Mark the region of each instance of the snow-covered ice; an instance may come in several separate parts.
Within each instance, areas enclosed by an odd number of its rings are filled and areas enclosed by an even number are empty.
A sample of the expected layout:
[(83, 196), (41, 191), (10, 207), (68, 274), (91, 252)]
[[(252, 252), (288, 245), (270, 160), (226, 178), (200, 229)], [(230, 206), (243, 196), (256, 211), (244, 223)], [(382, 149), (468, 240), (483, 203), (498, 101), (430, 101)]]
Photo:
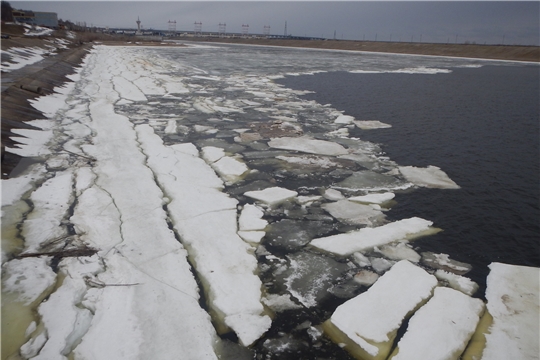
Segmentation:
[[(224, 60), (213, 52), (227, 53), (227, 47), (193, 45), (162, 47), (94, 47), (68, 85), (55, 88), (55, 93), (30, 102), (49, 119), (28, 122), (44, 131), (14, 130), (15, 138), (23, 144), (7, 150), (43, 163), (31, 166), (21, 177), (2, 181), (2, 227), (3, 295), (10, 303), (2, 308), (20, 324), (11, 329), (9, 353), (19, 351), (23, 358), (50, 359), (168, 359), (176, 357), (202, 359), (287, 356), (296, 351), (316, 351), (321, 345), (329, 355), (333, 346), (321, 339), (321, 326), (309, 321), (284, 332), (282, 321), (276, 321), (275, 332), (269, 332), (273, 315), (317, 313), (321, 324), (328, 311), (317, 308), (328, 299), (350, 298), (376, 281), (363, 296), (374, 291), (385, 301), (414, 299), (414, 287), (433, 280), (413, 264), (403, 271), (403, 258), (418, 262), (418, 255), (406, 241), (436, 231), (429, 220), (411, 218), (376, 227), (350, 231), (364, 225), (375, 226), (383, 222), (382, 208), (395, 196), (389, 192), (421, 184), (415, 177), (404, 181), (406, 170), (381, 154), (381, 147), (349, 136), (355, 126), (363, 129), (390, 127), (376, 121), (358, 121), (337, 109), (300, 98), (308, 92), (288, 89), (271, 81), (285, 75), (281, 57), (268, 58), (265, 67), (245, 68), (246, 62)], [(24, 247), (27, 251), (58, 250), (90, 250), (91, 255), (69, 256), (50, 263), (48, 258), (9, 260)], [(361, 310), (372, 320), (367, 328), (382, 326), (404, 304), (382, 306), (384, 310)], [(437, 272), (441, 282), (467, 293), (474, 286), (458, 275)], [(313, 56), (314, 64), (295, 63), (293, 74), (314, 74), (317, 67), (329, 68), (330, 63)], [(9, 288), (29, 286), (35, 279), (44, 279), (25, 300), (24, 292)], [(331, 67), (347, 71), (358, 66), (340, 57)], [(394, 290), (383, 284), (402, 271), (406, 277)], [(430, 187), (441, 178), (433, 166), (428, 168)], [(433, 72), (433, 67), (404, 68), (392, 71)], [(36, 54), (37, 50), (21, 54), (21, 66)], [(218, 336), (234, 331), (238, 344)], [(404, 314), (384, 331), (400, 325)], [(67, 42), (58, 39), (55, 48), (64, 48)], [(6, 277), (9, 272), (26, 277)], [(334, 257), (353, 255), (346, 260)], [(332, 317), (339, 320), (340, 309)], [(36, 264), (33, 270), (23, 264)]]
[(308, 137), (302, 137), (296, 138), (285, 137), (281, 138), (277, 138), (271, 139), (268, 144), (271, 147), (280, 149), (296, 151), (314, 154), (337, 156), (347, 154), (347, 150), (339, 144), (333, 142), (322, 140), (313, 139)]
[(408, 315), (423, 304), (432, 296), (432, 292), (437, 284), (437, 279), (422, 269), (404, 260), (396, 264), (365, 292), (339, 306), (325, 324), (325, 332), (337, 343), (344, 343), (346, 349), (357, 357), (364, 359), (386, 359), (391, 349), (393, 341), (399, 328)]
[(486, 346), (482, 354), (482, 359), (525, 359), (529, 360), (537, 359), (540, 352), (540, 340), (538, 336), (540, 327), (539, 318), (540, 310), (539, 299), (540, 287), (539, 282), (540, 268), (513, 265), (495, 262), (489, 265), (490, 271), (487, 280), (486, 298), (487, 302), (487, 310), (494, 320), (485, 335), (486, 341)]
[(310, 242), (310, 245), (322, 250), (342, 256), (346, 256), (355, 252), (359, 252), (372, 249), (376, 246), (381, 246), (396, 241), (406, 239), (410, 240), (416, 237), (436, 232), (438, 230), (430, 226), (434, 223), (430, 221), (415, 217), (394, 222), (374, 228), (363, 228), (359, 230), (349, 232), (315, 239)]
[(437, 287), (432, 298), (412, 316), (409, 322), (407, 331), (398, 343), (390, 359), (399, 360), (409, 359), (414, 360), (437, 360), (458, 359), (466, 347), (474, 332), (484, 309), (484, 303), (479, 299), (472, 298), (458, 291), (449, 288)]
[(248, 197), (253, 199), (258, 200), (270, 206), (279, 204), (288, 200), (295, 198), (299, 194), (295, 191), (279, 187), (272, 187), (262, 190), (250, 191), (243, 194)]
[(467, 295), (472, 296), (478, 290), (478, 286), (475, 282), (468, 278), (452, 273), (440, 269), (435, 272), (435, 275), (439, 280), (446, 281), (450, 287), (454, 289), (462, 292)]
[(392, 126), (388, 124), (380, 122), (381, 121), (375, 120), (363, 120), (361, 121), (354, 121), (354, 124), (359, 128), (363, 130), (379, 129), (384, 128), (391, 128)]
[(450, 179), (446, 173), (436, 166), (429, 166), (426, 168), (420, 168), (412, 166), (400, 166), (399, 170), (407, 180), (418, 186), (431, 188), (454, 189), (458, 189), (461, 187)]

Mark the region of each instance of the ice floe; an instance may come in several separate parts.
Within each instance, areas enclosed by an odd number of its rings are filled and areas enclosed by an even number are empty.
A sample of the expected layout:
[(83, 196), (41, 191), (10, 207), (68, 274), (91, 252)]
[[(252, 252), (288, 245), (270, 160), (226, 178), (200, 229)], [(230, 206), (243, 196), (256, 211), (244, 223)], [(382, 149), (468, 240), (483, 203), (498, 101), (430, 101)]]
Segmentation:
[(412, 239), (419, 236), (437, 232), (439, 230), (430, 226), (434, 223), (430, 221), (415, 217), (401, 220), (377, 227), (371, 228), (363, 228), (359, 230), (349, 232), (315, 239), (310, 242), (310, 245), (322, 250), (333, 253), (338, 255), (345, 256), (358, 252), (369, 250), (377, 246), (381, 246), (396, 241), (404, 239)]
[(470, 271), (473, 268), (468, 264), (451, 259), (448, 254), (439, 254), (431, 252), (422, 252), (422, 263), (432, 268), (436, 269), (440, 269), (459, 275), (463, 275)]
[(485, 348), (481, 355), (482, 359), (537, 359), (540, 349), (538, 333), (539, 329), (539, 280), (540, 272), (539, 268), (498, 263), (489, 264), (490, 272), (487, 278), (487, 287), (486, 291), (487, 309), (493, 320), (491, 325), (485, 334)]
[(359, 121), (354, 121), (354, 124), (359, 128), (363, 130), (380, 129), (387, 128), (391, 128), (392, 126), (388, 124), (381, 122), (377, 120), (363, 120)]
[(279, 187), (271, 187), (263, 190), (253, 191), (249, 191), (243, 194), (253, 199), (258, 200), (270, 206), (277, 205), (288, 200), (295, 198), (299, 194), (295, 191)]
[(357, 202), (361, 203), (370, 204), (382, 204), (391, 200), (395, 197), (395, 194), (390, 192), (385, 192), (387, 193), (375, 194), (370, 194), (361, 196), (357, 196), (348, 198), (349, 201)]
[(468, 278), (449, 272), (440, 269), (435, 272), (435, 276), (440, 280), (447, 282), (450, 287), (454, 289), (462, 292), (467, 295), (472, 296), (478, 290), (478, 286), (475, 282)]
[(340, 200), (338, 201), (321, 205), (322, 208), (335, 218), (344, 223), (352, 225), (363, 225), (372, 226), (381, 222), (384, 220), (385, 216), (380, 210), (377, 210), (370, 206), (353, 202), (346, 200)]
[(407, 180), (413, 183), (418, 186), (432, 188), (455, 189), (461, 188), (457, 184), (448, 177), (448, 175), (439, 168), (435, 166), (429, 166), (426, 168), (421, 168), (410, 166), (400, 166), (399, 170)]
[(433, 290), (437, 284), (436, 278), (417, 266), (405, 260), (399, 262), (381, 277), (365, 292), (339, 306), (325, 324), (325, 332), (337, 343), (343, 343), (346, 350), (363, 359), (386, 359), (390, 352), (398, 329), (409, 314), (413, 312), (430, 298)]
[(334, 156), (347, 154), (348, 152), (344, 147), (339, 144), (333, 142), (322, 140), (313, 139), (308, 137), (293, 138), (285, 137), (283, 138), (275, 138), (270, 140), (268, 144), (270, 147), (287, 150), (290, 150), (308, 153)]
[(460, 357), (472, 336), (484, 310), (484, 303), (479, 299), (472, 298), (458, 291), (449, 288), (437, 287), (432, 298), (411, 317), (406, 332), (398, 343), (390, 359), (399, 360), (409, 359), (413, 360), (456, 359)]

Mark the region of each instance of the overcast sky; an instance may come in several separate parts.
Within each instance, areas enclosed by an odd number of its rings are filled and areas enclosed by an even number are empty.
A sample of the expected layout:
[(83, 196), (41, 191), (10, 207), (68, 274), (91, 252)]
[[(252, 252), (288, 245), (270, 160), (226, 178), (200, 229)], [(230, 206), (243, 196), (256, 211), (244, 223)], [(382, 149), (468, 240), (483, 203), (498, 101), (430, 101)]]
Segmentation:
[(249, 25), (249, 34), (263, 33), (265, 26), (270, 26), (270, 33), (282, 35), (287, 21), (287, 34), (333, 38), (335, 32), (338, 39), (393, 41), (453, 42), (499, 43), (512, 44), (539, 45), (539, 23), (540, 1), (476, 1), (421, 1), (417, 2), (399, 1), (279, 1), (275, 2), (265, 1), (87, 1), (8, 1), (14, 8), (31, 10), (57, 12), (59, 18), (76, 22), (86, 22), (86, 25), (136, 28), (136, 21), (139, 16), (144, 29), (168, 29), (168, 20), (176, 22), (176, 30), (193, 31), (195, 22), (202, 22), (202, 30), (218, 32), (220, 23), (226, 23), (226, 31), (240, 33), (244, 24)]

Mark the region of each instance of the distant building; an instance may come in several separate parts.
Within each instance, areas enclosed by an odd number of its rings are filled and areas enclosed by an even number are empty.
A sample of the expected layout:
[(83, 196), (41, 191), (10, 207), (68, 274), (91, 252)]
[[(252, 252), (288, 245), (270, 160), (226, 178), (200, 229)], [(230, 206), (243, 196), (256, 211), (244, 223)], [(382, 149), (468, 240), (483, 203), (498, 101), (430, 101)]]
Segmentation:
[(57, 13), (51, 12), (34, 12), (35, 16), (35, 25), (52, 28), (58, 28), (58, 18)]
[(51, 28), (58, 28), (58, 18), (57, 13), (49, 12), (36, 12), (28, 10), (16, 10), (12, 10), (14, 21), (21, 23), (23, 23)]

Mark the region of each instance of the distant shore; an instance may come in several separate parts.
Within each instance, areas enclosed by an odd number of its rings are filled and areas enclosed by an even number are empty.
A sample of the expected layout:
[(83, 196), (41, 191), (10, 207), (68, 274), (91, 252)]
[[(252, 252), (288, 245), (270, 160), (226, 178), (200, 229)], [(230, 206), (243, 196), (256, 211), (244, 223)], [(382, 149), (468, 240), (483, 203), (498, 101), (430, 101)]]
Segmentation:
[(385, 42), (363, 41), (335, 40), (304, 40), (270, 39), (210, 38), (181, 38), (182, 41), (213, 42), (252, 45), (279, 46), (306, 48), (343, 50), (408, 54), (442, 56), (476, 58), (536, 62), (540, 62), (540, 47), (534, 46), (494, 45), (462, 44), (413, 43), (403, 42)]

